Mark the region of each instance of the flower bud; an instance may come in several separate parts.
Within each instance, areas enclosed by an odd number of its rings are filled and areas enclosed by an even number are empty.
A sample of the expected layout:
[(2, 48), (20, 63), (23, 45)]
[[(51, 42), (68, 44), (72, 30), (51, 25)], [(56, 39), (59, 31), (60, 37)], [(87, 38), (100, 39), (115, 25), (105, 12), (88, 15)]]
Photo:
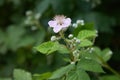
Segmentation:
[(28, 16), (30, 16), (34, 13), (33, 12), (29, 10), (29, 11), (26, 12), (27, 17)]
[(94, 50), (94, 48), (90, 48), (90, 52), (91, 54)]
[(75, 23), (74, 22), (72, 26), (75, 28), (77, 28), (78, 25)]
[(80, 44), (80, 40), (78, 39), (76, 39), (76, 43)]
[(73, 38), (73, 34), (69, 34), (68, 37), (69, 38)]
[(73, 50), (73, 56), (78, 57), (79, 57), (79, 50), (75, 50), (74, 52)]
[(57, 40), (56, 36), (52, 36), (51, 39), (51, 41), (56, 41)]
[(75, 23), (82, 25), (84, 25), (84, 20), (77, 20), (77, 22)]
[(38, 12), (35, 16), (36, 17), (34, 18), (38, 20), (41, 16), (40, 12), (39, 14)]
[(78, 38), (74, 37), (73, 40), (76, 41), (77, 39)]
[(75, 64), (75, 62), (71, 62), (71, 64)]

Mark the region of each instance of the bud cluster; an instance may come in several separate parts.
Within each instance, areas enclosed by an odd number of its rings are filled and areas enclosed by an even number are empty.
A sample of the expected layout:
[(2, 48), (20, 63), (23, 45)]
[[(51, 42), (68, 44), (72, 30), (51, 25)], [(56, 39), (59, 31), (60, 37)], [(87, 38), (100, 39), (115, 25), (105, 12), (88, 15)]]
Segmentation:
[(74, 23), (71, 25), (75, 28), (77, 28), (79, 24), (80, 25), (83, 26), (84, 24), (84, 20), (77, 20), (76, 23)]
[(39, 13), (34, 14), (33, 12), (29, 10), (29, 11), (26, 12), (26, 15), (27, 17), (25, 21), (25, 24), (28, 25), (32, 26), (31, 29), (32, 30), (37, 30), (37, 26), (36, 25), (41, 16), (41, 14)]

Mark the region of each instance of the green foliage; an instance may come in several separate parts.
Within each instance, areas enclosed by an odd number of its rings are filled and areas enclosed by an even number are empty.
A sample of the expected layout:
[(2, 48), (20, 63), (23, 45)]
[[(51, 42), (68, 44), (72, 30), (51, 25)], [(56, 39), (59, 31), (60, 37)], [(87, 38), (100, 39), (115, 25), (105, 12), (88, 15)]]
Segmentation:
[(94, 47), (94, 49), (93, 53), (97, 56), (98, 56), (98, 60), (97, 58), (98, 62), (102, 63), (100, 59), (101, 59), (106, 62), (107, 61), (111, 58), (112, 54), (112, 51), (108, 48), (105, 49), (101, 51), (98, 47)]
[(94, 45), (93, 44), (92, 40), (91, 42), (91, 37), (93, 41), (95, 36), (96, 38), (96, 34), (97, 35), (95, 30), (81, 30), (78, 34), (77, 38), (80, 39), (81, 43), (78, 45), (81, 47), (85, 47)]
[(74, 71), (72, 71), (67, 75), (66, 80), (82, 80), (80, 79), (85, 80), (90, 80), (89, 76), (88, 75), (84, 70), (78, 69)]
[(49, 41), (49, 42), (42, 43), (40, 46), (36, 47), (36, 50), (40, 52), (45, 54), (49, 54), (57, 50), (56, 47), (58, 43)]
[(100, 77), (100, 80), (119, 80), (119, 78), (117, 76), (113, 75), (108, 75)]
[(37, 5), (35, 9), (36, 11), (42, 14), (46, 11), (45, 10), (49, 7), (50, 1), (51, 0), (42, 0), (44, 1), (39, 1), (36, 3)]
[(80, 41), (82, 42), (79, 44), (79, 47), (83, 47), (92, 46), (94, 44), (89, 40), (85, 39)]
[(81, 40), (83, 40), (87, 38), (91, 38), (96, 37), (96, 31), (84, 30), (83, 30), (79, 32), (77, 38)]
[(10, 78), (0, 78), (0, 80), (13, 80)]
[(14, 80), (32, 80), (32, 76), (31, 73), (25, 71), (20, 69), (15, 69), (13, 73), (14, 77)]
[(41, 74), (34, 74), (33, 76), (33, 80), (44, 80), (48, 79), (51, 75), (51, 73), (49, 72)]
[[(73, 32), (73, 36), (77, 37), (79, 32), (84, 30), (91, 31), (95, 31), (95, 27), (98, 30), (99, 34), (95, 42), (95, 45), (99, 46), (101, 48), (95, 47), (94, 46), (94, 50), (92, 52), (88, 50), (89, 51), (81, 51), (80, 53), (80, 57), (87, 57), (91, 59), (91, 58), (100, 63), (101, 64), (111, 59), (110, 64), (111, 64), (116, 61), (115, 65), (119, 65), (119, 49), (119, 31), (120, 21), (119, 0), (109, 0), (111, 1), (105, 0), (22, 0), (0, 0), (0, 11), (1, 9), (0, 18), (0, 80), (11, 80), (11, 77), (13, 68), (20, 67), (18, 68), (26, 69), (33, 73), (42, 73), (44, 72), (53, 70), (63, 65), (64, 62), (59, 59), (60, 56), (56, 56), (52, 55), (52, 57), (48, 58), (41, 54), (35, 54), (38, 53), (31, 49), (37, 45), (41, 44), (43, 42), (47, 41), (51, 35), (51, 32), (49, 31), (47, 22), (56, 14), (63, 14), (72, 19), (72, 23), (77, 19), (81, 19), (85, 20), (85, 25), (81, 26), (80, 24)], [(83, 50), (87, 48), (91, 48), (94, 42), (94, 40), (93, 36), (96, 37), (96, 34), (91, 36), (87, 32), (87, 37), (86, 34), (80, 34), (80, 39), (85, 38), (80, 42), (79, 46), (79, 50)], [(35, 11), (31, 17), (36, 16), (36, 12), (40, 13), (41, 17), (36, 21), (32, 20), (29, 24), (30, 25), (25, 25), (26, 19), (25, 13), (29, 10)], [(62, 53), (61, 55), (65, 54), (65, 58), (67, 56), (68, 58), (68, 53), (70, 53), (66, 47), (66, 46), (58, 44), (55, 48), (55, 51), (54, 49), (50, 49), (49, 55), (53, 52)], [(42, 78), (48, 78), (48, 74), (38, 74)], [(105, 47), (110, 47), (114, 52), (112, 59), (111, 58), (112, 54), (110, 49), (102, 49)], [(111, 76), (110, 74), (109, 78), (102, 78), (100, 79), (107, 80), (111, 79), (115, 80), (115, 78), (110, 77)], [(72, 29), (66, 33), (71, 33)], [(39, 24), (34, 24), (32, 23), (36, 23), (39, 22)], [(72, 77), (72, 74), (74, 71), (70, 73)], [(102, 58), (103, 62), (100, 62)], [(82, 73), (76, 72), (77, 75), (77, 73), (81, 74)], [(38, 80), (39, 76), (36, 77)], [(71, 79), (75, 77), (74, 75)], [(48, 54), (49, 53), (44, 53), (44, 54)], [(4, 77), (8, 77), (9, 78), (4, 78)], [(113, 66), (113, 68), (117, 68), (115, 67)], [(81, 75), (82, 79), (85, 79), (82, 77)], [(35, 29), (32, 28), (35, 27)]]
[(68, 65), (59, 69), (55, 71), (54, 71), (52, 75), (49, 79), (56, 79), (60, 78), (68, 73), (73, 69), (74, 69), (75, 65), (73, 64), (69, 64), (71, 65)]
[(35, 47), (37, 51), (38, 51), (44, 54), (50, 54), (58, 50), (60, 53), (68, 53), (69, 52), (65, 46), (60, 44), (57, 42), (53, 42), (49, 41), (49, 42), (42, 43), (42, 44), (36, 47)]
[(79, 69), (83, 69), (87, 71), (98, 72), (104, 72), (100, 64), (95, 61), (91, 59), (86, 59), (82, 58), (78, 63), (77, 66)]
[(94, 25), (93, 23), (87, 23), (84, 25), (78, 25), (78, 26), (73, 32), (74, 36), (77, 36), (80, 31), (83, 30), (95, 30)]

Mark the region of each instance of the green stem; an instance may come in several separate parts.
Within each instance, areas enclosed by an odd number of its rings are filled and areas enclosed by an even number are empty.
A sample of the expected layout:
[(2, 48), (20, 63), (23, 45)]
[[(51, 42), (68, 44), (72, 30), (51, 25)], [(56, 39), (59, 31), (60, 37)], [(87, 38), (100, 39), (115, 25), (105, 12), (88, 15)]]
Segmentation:
[(60, 34), (61, 38), (65, 41), (67, 49), (70, 51), (70, 57), (71, 61), (75, 61), (75, 59), (73, 55), (73, 48), (72, 50), (69, 46), (70, 44), (66, 39), (62, 31), (58, 34)]
[(106, 63), (105, 62), (103, 66), (109, 70), (113, 73), (120, 78), (120, 74), (112, 68)]
[(102, 57), (96, 54), (96, 55), (102, 63), (103, 67), (104, 67), (109, 70), (113, 73), (120, 78), (120, 74), (111, 67), (104, 61)]

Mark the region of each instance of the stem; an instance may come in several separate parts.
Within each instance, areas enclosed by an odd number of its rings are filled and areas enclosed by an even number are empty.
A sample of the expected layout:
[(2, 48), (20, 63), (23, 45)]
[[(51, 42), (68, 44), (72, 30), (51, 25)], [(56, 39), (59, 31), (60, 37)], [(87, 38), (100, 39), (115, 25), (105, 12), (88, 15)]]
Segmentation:
[(113, 73), (120, 78), (120, 74), (111, 67), (110, 68), (109, 64), (104, 61), (102, 57), (96, 54), (96, 55), (102, 63), (103, 67), (104, 67), (109, 70)]
[(105, 62), (103, 66), (109, 70), (113, 73), (120, 78), (120, 74), (112, 68), (106, 63)]
[(70, 51), (70, 57), (71, 61), (74, 61), (75, 63), (75, 59), (73, 55), (73, 49), (70, 48), (69, 45), (70, 44), (66, 39), (64, 36), (63, 32), (62, 31), (58, 34), (60, 34), (61, 38), (65, 41), (67, 49)]

